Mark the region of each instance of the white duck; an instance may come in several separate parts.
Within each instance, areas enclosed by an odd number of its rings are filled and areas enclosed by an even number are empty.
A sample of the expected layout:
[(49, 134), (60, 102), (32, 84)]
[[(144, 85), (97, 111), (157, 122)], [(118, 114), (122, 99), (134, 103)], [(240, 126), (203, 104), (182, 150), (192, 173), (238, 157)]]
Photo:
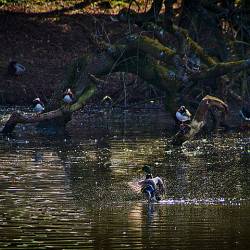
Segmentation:
[(35, 98), (33, 101), (33, 111), (37, 114), (39, 115), (40, 114), (44, 112), (45, 108), (45, 107), (43, 103), (40, 99), (41, 98)]
[(182, 106), (177, 110), (176, 115), (176, 117), (181, 123), (191, 120), (191, 113), (188, 111), (189, 110), (184, 107), (186, 106)]
[(63, 97), (63, 101), (67, 104), (71, 104), (73, 102), (74, 98), (74, 96), (70, 88), (68, 88), (64, 93)]

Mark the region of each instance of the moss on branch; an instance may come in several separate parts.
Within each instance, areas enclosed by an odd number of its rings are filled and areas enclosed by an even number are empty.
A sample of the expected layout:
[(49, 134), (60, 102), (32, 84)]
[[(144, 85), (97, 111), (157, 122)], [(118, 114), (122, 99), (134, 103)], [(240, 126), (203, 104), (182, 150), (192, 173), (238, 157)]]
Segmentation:
[[(177, 39), (179, 42), (178, 47), (177, 45), (178, 50), (178, 54), (181, 56), (184, 52), (184, 48), (183, 47), (189, 46), (195, 54), (197, 54), (201, 59), (207, 66), (212, 66), (216, 64), (217, 62), (212, 57), (208, 55), (204, 49), (196, 42), (190, 37), (188, 31), (182, 28), (175, 25), (173, 25), (173, 34)], [(154, 31), (158, 39), (163, 43), (164, 41), (164, 37), (165, 33), (167, 33), (170, 31), (165, 31), (162, 27), (156, 24), (152, 23), (145, 23), (143, 27), (148, 30), (153, 31)]]
[(194, 74), (188, 79), (193, 80), (199, 80), (209, 78), (213, 78), (230, 73), (240, 71), (242, 70), (250, 67), (250, 59), (246, 59), (248, 60), (244, 60), (228, 62), (218, 63), (212, 67), (204, 70), (200, 72)]
[(203, 62), (209, 66), (212, 66), (216, 64), (217, 62), (205, 52), (204, 48), (203, 48), (196, 42), (190, 37), (188, 31), (175, 25), (173, 25), (174, 30), (181, 33), (186, 42), (186, 44), (188, 44), (195, 54), (196, 54), (200, 57)]
[(155, 39), (149, 38), (151, 37), (143, 36), (131, 35), (125, 40), (127, 40), (127, 44), (128, 50), (138, 50), (144, 53), (148, 56), (151, 56), (156, 59), (166, 63), (173, 63), (172, 59), (173, 61), (174, 56), (176, 56), (176, 52), (173, 50), (165, 46)]
[(69, 110), (70, 112), (74, 112), (82, 108), (85, 104), (88, 99), (94, 94), (96, 90), (96, 86), (94, 84), (90, 84), (89, 86), (85, 88), (83, 93), (77, 100), (77, 102), (71, 105)]

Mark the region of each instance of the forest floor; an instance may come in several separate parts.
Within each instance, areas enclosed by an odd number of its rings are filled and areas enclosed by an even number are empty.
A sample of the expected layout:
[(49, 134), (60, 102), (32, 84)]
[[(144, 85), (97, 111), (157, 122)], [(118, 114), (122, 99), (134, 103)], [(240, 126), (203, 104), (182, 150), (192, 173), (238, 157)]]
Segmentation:
[[(1, 43), (0, 50), (0, 104), (13, 104), (18, 105), (31, 103), (34, 98), (38, 96), (46, 102), (50, 97), (54, 91), (66, 78), (67, 67), (76, 59), (84, 55), (89, 54), (98, 53), (98, 40), (104, 40), (108, 43), (118, 39), (129, 31), (127, 25), (117, 22), (111, 20), (112, 13), (106, 10), (98, 9), (90, 5), (89, 9), (75, 13), (47, 16), (41, 15), (41, 12), (31, 12), (23, 7), (16, 8), (15, 6), (8, 9), (9, 13), (6, 14), (5, 9), (0, 9), (0, 39)], [(26, 67), (26, 73), (20, 76), (11, 76), (7, 74), (8, 62), (14, 60), (22, 64)], [(41, 11), (50, 11), (50, 8), (46, 9), (42, 8)], [(16, 13), (22, 10), (22, 14)]]

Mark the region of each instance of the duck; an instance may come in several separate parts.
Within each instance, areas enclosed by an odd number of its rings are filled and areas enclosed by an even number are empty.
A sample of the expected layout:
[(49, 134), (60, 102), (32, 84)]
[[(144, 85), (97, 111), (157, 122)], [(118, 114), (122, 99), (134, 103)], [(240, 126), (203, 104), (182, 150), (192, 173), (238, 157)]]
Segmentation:
[(113, 101), (111, 97), (109, 96), (105, 96), (101, 101), (102, 104), (106, 107), (112, 107), (113, 103)]
[(8, 73), (11, 75), (16, 75), (14, 76), (22, 75), (25, 71), (26, 70), (24, 66), (16, 61), (10, 61), (9, 65), (8, 66)]
[(244, 107), (242, 107), (241, 111), (240, 109), (240, 114), (242, 118), (246, 121), (250, 121), (250, 110), (248, 108)]
[(43, 103), (40, 99), (41, 98), (35, 98), (33, 101), (33, 111), (38, 115), (44, 112), (45, 108), (44, 104)]
[(71, 104), (73, 102), (74, 98), (74, 96), (70, 88), (68, 88), (64, 93), (63, 97), (63, 101), (67, 104)]
[(177, 120), (181, 122), (182, 123), (186, 122), (187, 121), (191, 120), (191, 114), (188, 109), (184, 106), (179, 106), (181, 107), (177, 110), (176, 115)]

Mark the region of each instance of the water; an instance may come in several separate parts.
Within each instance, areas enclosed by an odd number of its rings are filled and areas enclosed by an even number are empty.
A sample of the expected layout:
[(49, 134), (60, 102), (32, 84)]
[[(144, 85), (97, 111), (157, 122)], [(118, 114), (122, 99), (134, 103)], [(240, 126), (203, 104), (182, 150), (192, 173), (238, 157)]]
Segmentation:
[[(96, 110), (77, 114), (80, 124), (71, 124), (64, 133), (56, 136), (55, 131), (37, 129), (32, 126), (18, 127), (12, 137), (0, 137), (0, 249), (250, 249), (249, 236), (250, 217), (249, 184), (250, 138), (248, 134), (220, 134), (186, 143), (183, 147), (173, 148), (170, 144), (170, 135), (166, 128), (169, 124), (169, 118), (165, 113), (158, 110), (136, 110), (126, 112), (118, 111), (111, 113)], [(166, 185), (166, 195), (160, 203), (148, 204), (139, 193), (134, 192), (130, 185), (144, 177), (141, 168), (145, 164), (152, 165), (153, 174), (163, 177)], [(2, 110), (4, 120), (11, 110)]]

